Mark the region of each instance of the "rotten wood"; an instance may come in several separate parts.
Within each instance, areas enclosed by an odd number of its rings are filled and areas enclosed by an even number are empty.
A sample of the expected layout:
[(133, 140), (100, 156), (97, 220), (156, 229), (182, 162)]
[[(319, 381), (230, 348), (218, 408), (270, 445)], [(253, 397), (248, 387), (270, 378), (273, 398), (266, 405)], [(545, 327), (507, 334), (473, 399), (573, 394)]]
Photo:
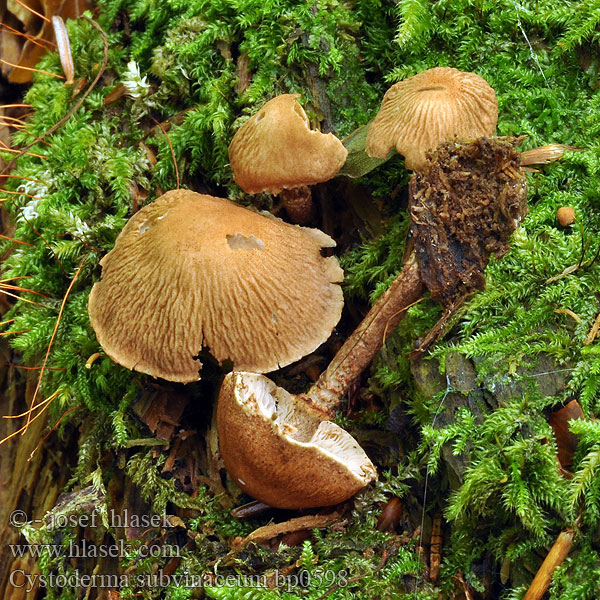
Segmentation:
[(151, 432), (155, 434), (157, 438), (165, 440), (170, 440), (173, 436), (177, 427), (179, 426), (181, 417), (188, 402), (188, 396), (170, 390), (162, 389), (157, 389), (150, 393), (144, 393), (140, 399), (133, 407), (134, 411), (142, 421), (147, 425)]
[(515, 148), (516, 140), (512, 138), (480, 138), (469, 143), (453, 142), (442, 143), (431, 155), (424, 171), (413, 176), (410, 182), (410, 200), (411, 230), (422, 278), (432, 296), (445, 307), (453, 307), (471, 293), (485, 288), (485, 269), (492, 254), (499, 258), (509, 250), (508, 239), (527, 212), (527, 183), (520, 166), (520, 154)]
[[(10, 552), (10, 544), (25, 543), (16, 525), (31, 521), (41, 524), (44, 517), (55, 505), (68, 480), (75, 456), (64, 452), (76, 443), (68, 431), (64, 435), (68, 438), (59, 443), (57, 434), (53, 433), (38, 452), (33, 452), (44, 435), (48, 417), (43, 416), (31, 422), (25, 435), (12, 438), (0, 446), (0, 538), (3, 542), (0, 552), (0, 600), (31, 599), (37, 596), (36, 589), (25, 596), (25, 588), (18, 588), (19, 581), (11, 578), (11, 574), (20, 571), (26, 574), (39, 574), (35, 558), (29, 555), (16, 559)], [(24, 392), (17, 369), (3, 364), (0, 368), (0, 379), (3, 391), (0, 395), (4, 415), (21, 413), (29, 406), (36, 383), (36, 377), (33, 373), (27, 377)], [(21, 426), (22, 419), (0, 419), (0, 438), (5, 438)]]
[(434, 515), (430, 540), (429, 567), (429, 578), (433, 583), (438, 584), (439, 572), (442, 556), (442, 514), (438, 512)]

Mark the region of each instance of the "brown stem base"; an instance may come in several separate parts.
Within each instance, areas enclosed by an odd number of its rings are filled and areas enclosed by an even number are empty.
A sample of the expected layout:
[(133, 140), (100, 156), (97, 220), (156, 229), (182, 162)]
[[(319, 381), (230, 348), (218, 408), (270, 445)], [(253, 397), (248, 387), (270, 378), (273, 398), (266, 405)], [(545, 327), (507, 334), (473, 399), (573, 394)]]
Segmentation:
[(289, 189), (284, 189), (280, 192), (279, 196), (286, 211), (290, 221), (296, 224), (305, 225), (313, 220), (315, 214), (314, 205), (312, 198), (312, 194), (310, 190), (307, 186), (300, 186), (300, 187)]

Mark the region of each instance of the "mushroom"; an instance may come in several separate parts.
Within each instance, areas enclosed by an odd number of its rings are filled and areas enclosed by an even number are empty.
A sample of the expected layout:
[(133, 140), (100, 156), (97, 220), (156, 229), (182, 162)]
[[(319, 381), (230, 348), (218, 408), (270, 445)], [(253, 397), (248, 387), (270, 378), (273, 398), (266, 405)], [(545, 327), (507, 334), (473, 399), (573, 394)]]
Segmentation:
[(220, 390), (217, 408), (217, 426), (220, 452), (227, 470), (240, 487), (252, 497), (278, 508), (303, 508), (335, 504), (346, 500), (377, 477), (376, 468), (351, 436), (329, 420), (344, 394), (369, 363), (403, 316), (408, 306), (419, 298), (424, 288), (419, 276), (419, 270), (413, 255), (399, 276), (371, 309), (361, 324), (345, 342), (327, 369), (307, 393), (293, 396), (262, 375), (235, 371), (226, 376)]
[(393, 146), (405, 159), (407, 168), (418, 172), (426, 166), (426, 151), (435, 149), (439, 143), (457, 138), (474, 138), (493, 135), (497, 125), (498, 109), (496, 95), (492, 87), (481, 77), (474, 73), (463, 72), (451, 67), (435, 67), (394, 84), (385, 94), (379, 112), (369, 127), (365, 149), (369, 156), (385, 159)]
[(331, 179), (345, 162), (347, 151), (341, 142), (331, 133), (325, 134), (311, 129), (309, 120), (304, 110), (297, 100), (300, 94), (282, 94), (267, 102), (260, 110), (241, 126), (234, 136), (229, 148), (229, 158), (236, 183), (247, 193), (254, 194), (265, 192), (280, 195), (283, 204), (291, 220), (303, 224), (311, 219), (313, 210), (310, 190), (307, 186)]
[(566, 227), (571, 225), (575, 222), (576, 218), (576, 213), (573, 207), (569, 206), (562, 206), (557, 210), (556, 215), (557, 220), (561, 226)]
[(130, 369), (172, 381), (187, 382), (199, 379), (201, 364), (196, 357), (205, 346), (219, 362), (230, 358), (236, 369), (266, 372), (278, 369), (313, 351), (327, 339), (342, 314), (343, 296), (339, 284), (344, 276), (335, 257), (321, 257), (321, 248), (335, 246), (335, 242), (321, 231), (287, 224), (277, 219), (259, 214), (226, 200), (183, 190), (168, 192), (135, 214), (117, 238), (114, 248), (101, 260), (103, 278), (92, 287), (88, 308), (92, 326), (103, 349), (116, 362)]
[(346, 500), (376, 478), (376, 469), (358, 443), (345, 431), (334, 423), (320, 419), (301, 398), (290, 394), (262, 375), (245, 372), (232, 372), (225, 377), (219, 396), (217, 419), (220, 451), (229, 473), (246, 493), (272, 506), (280, 508), (303, 508), (334, 505)]
[[(305, 394), (292, 396), (262, 376), (235, 373), (226, 378), (220, 391), (217, 419), (220, 447), (226, 468), (243, 489), (261, 501), (288, 508), (310, 506), (317, 500), (323, 474), (310, 472), (299, 489), (290, 465), (307, 450), (297, 443), (320, 438), (320, 429), (332, 416), (343, 395), (368, 365), (412, 304), (419, 300), (427, 286), (435, 297), (450, 311), (470, 293), (485, 286), (483, 272), (492, 252), (502, 255), (508, 248), (507, 240), (526, 211), (526, 181), (519, 167), (519, 154), (514, 147), (514, 140), (484, 138), (468, 143), (445, 143), (430, 155), (425, 172), (413, 176), (409, 190), (415, 250), (410, 253), (401, 272), (373, 306), (356, 330), (347, 339), (326, 370)], [(258, 420), (262, 420), (269, 451), (254, 452), (261, 442), (250, 442), (251, 436), (243, 431), (259, 431)], [(368, 463), (361, 463), (364, 485), (375, 476)], [(423, 350), (440, 331), (435, 327), (419, 350)], [(289, 485), (293, 491), (289, 496), (285, 494)], [(347, 496), (353, 495), (349, 486)]]

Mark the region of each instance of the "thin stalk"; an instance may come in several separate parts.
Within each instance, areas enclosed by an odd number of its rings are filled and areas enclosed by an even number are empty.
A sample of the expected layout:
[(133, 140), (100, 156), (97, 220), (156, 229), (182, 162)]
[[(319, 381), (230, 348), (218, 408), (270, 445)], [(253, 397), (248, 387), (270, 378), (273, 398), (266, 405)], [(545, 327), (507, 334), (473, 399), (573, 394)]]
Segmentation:
[(15, 129), (20, 129), (20, 130), (25, 128), (25, 125), (18, 124), (13, 122), (1, 121), (0, 122), (0, 127), (10, 128), (11, 127)]
[(21, 179), (38, 183), (46, 185), (43, 181), (36, 179), (18, 175), (10, 174), (5, 174), (1, 177), (16, 178)]
[(42, 42), (47, 43), (52, 45), (50, 46), (57, 47), (51, 41), (41, 38), (37, 38), (29, 34), (23, 33), (12, 27), (4, 23), (0, 23), (0, 25), (4, 30), (17, 36), (23, 37), (34, 44), (46, 50), (53, 49), (43, 45)]
[(0, 234), (0, 238), (3, 239), (5, 239), (14, 243), (23, 244), (23, 245), (32, 246), (33, 244), (12, 238), (11, 237)]
[(7, 120), (19, 123), (19, 124), (26, 125), (26, 122), (22, 119), (14, 117), (11, 117), (6, 115), (2, 115), (1, 118)]
[[(20, 433), (24, 433), (28, 428), (30, 423), (38, 419), (48, 408), (51, 404), (51, 400), (55, 399), (58, 395), (58, 391), (52, 394), (47, 400), (43, 402), (43, 407), (36, 415), (32, 417), (28, 413), (28, 419), (27, 423), (17, 430), (0, 440), (0, 445), (4, 443), (13, 437)], [(40, 404), (36, 406), (42, 406), (42, 402)]]
[(317, 381), (303, 397), (319, 411), (331, 416), (335, 408), (351, 385), (368, 366), (404, 316), (408, 308), (420, 299), (425, 290), (425, 286), (421, 280), (420, 271), (414, 251), (409, 257), (401, 272), (386, 291), (376, 302), (358, 327), (347, 339), (330, 364)]
[(179, 190), (180, 188), (180, 182), (179, 171), (175, 153), (172, 143), (167, 133), (167, 132), (162, 123), (151, 117), (155, 124), (160, 128), (161, 132), (165, 135), (170, 151), (174, 168), (176, 179), (176, 189)]
[(26, 9), (33, 14), (39, 17), (43, 20), (48, 23), (50, 23), (50, 20), (44, 15), (36, 11), (32, 8), (24, 3), (20, 0), (14, 0), (20, 5)]
[[(40, 155), (35, 153), (25, 152), (7, 147), (3, 146), (5, 147), (0, 147), (0, 152), (7, 152), (20, 155), (24, 154), (46, 160), (47, 158), (46, 156)], [(5, 176), (4, 174), (0, 174), (3, 178)]]
[(59, 75), (48, 71), (38, 69), (12, 63), (3, 59), (0, 59), (0, 62), (7, 65), (14, 67), (12, 68), (17, 68), (29, 71), (41, 73), (55, 77), (61, 79), (65, 79), (64, 76)]
[[(0, 192), (6, 194), (11, 195), (15, 195), (28, 197), (32, 199), (39, 200), (43, 198), (29, 194), (27, 194), (23, 192), (6, 190), (2, 188), (0, 188)], [(0, 202), (4, 202), (8, 199), (0, 199)]]
[(66, 78), (65, 85), (72, 85), (74, 82), (75, 73), (69, 38), (64, 21), (60, 16), (56, 15), (51, 18), (58, 46), (58, 50), (61, 63)]

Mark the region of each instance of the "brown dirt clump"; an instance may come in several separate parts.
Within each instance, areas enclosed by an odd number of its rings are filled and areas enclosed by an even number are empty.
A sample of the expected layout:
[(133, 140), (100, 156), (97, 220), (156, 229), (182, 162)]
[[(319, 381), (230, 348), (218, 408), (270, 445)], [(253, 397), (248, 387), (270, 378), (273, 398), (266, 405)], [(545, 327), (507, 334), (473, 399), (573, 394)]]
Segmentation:
[(515, 150), (520, 140), (513, 138), (484, 138), (468, 142), (445, 142), (428, 155), (428, 162), (424, 171), (413, 176), (410, 183), (410, 206), (412, 221), (412, 233), (422, 278), (434, 298), (447, 308), (454, 306), (472, 291), (486, 288), (484, 270), (492, 253), (501, 256), (509, 249), (508, 239), (526, 213), (527, 183), (520, 166), (519, 152)]

